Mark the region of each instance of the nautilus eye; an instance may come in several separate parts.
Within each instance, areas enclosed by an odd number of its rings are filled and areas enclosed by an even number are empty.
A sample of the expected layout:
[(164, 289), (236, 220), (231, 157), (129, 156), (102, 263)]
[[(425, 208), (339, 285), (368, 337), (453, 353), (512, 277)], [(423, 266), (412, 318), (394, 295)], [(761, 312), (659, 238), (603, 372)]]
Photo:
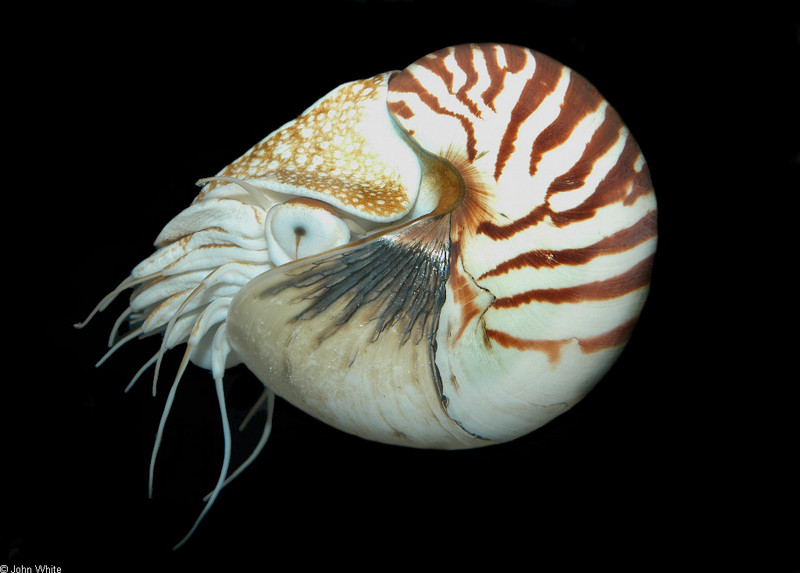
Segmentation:
[[(477, 44), (452, 47), (427, 55), (403, 70), (340, 85), (207, 181), (193, 204), (169, 223), (157, 241), (158, 250), (97, 307), (100, 311), (123, 289), (135, 287), (131, 302), (114, 329), (129, 320), (132, 330), (111, 349), (138, 335), (163, 331), (163, 349), (145, 365), (158, 367), (165, 350), (186, 342), (186, 355), (170, 392), (169, 405), (188, 359), (210, 369), (216, 383), (226, 444), (225, 462), (211, 499), (259, 453), (270, 432), (274, 394), (336, 428), (369, 440), (421, 448), (455, 449), (480, 447), (515, 439), (542, 426), (577, 403), (611, 367), (630, 337), (646, 299), (657, 238), (656, 203), (646, 162), (634, 138), (610, 104), (580, 75), (541, 53), (509, 44)], [(263, 382), (266, 419), (260, 445), (239, 469), (229, 473), (230, 439), (222, 383), (226, 366), (241, 361)], [(158, 431), (161, 440), (168, 407)]]
[(267, 246), (271, 261), (276, 265), (281, 265), (289, 261), (305, 257), (346, 244), (350, 239), (350, 229), (331, 207), (320, 201), (304, 198), (298, 198), (273, 206), (269, 211), (265, 222)]

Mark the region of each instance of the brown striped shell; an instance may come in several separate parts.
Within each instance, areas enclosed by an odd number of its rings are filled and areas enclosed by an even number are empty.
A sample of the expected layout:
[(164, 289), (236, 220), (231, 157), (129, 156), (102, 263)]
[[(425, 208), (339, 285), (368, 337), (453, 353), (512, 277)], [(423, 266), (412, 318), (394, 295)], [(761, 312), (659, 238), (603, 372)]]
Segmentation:
[(136, 376), (155, 363), (156, 377), (164, 351), (186, 342), (184, 360), (170, 392), (153, 455), (154, 462), (169, 408), (188, 361), (210, 369), (216, 382), (226, 444), (225, 462), (211, 500), (262, 448), (272, 427), (269, 415), (257, 451), (235, 472), (229, 474), (230, 437), (221, 382), (227, 367), (241, 361), (265, 384), (264, 404), (270, 414), (275, 393), (331, 426), (367, 439), (421, 448), (471, 448), (511, 440), (536, 429), (577, 403), (610, 368), (630, 336), (646, 298), (656, 240), (656, 203), (646, 164), (638, 146), (616, 112), (584, 78), (545, 55), (513, 45), (483, 44), (451, 47), (427, 56), (403, 70), (341, 85), (207, 181), (197, 199), (166, 226), (156, 241), (158, 250), (97, 307), (100, 311), (121, 291), (135, 286), (129, 306), (118, 322), (130, 321), (130, 334), (112, 343), (112, 350), (136, 336), (162, 331), (163, 347)]
[[(461, 448), (506, 441), (532, 431), (575, 404), (611, 366), (628, 338), (646, 297), (656, 236), (655, 201), (644, 158), (618, 115), (586, 80), (550, 58), (523, 48), (491, 44), (458, 46), (429, 55), (390, 78), (385, 96), (392, 116), (417, 145), (423, 172), (420, 196), (440, 195), (433, 213), (349, 247), (305, 260), (262, 276), (245, 286), (234, 300), (227, 323), (233, 347), (265, 384), (299, 407), (345, 431), (384, 442), (422, 447)], [(426, 177), (438, 180), (430, 190), (424, 184)]]

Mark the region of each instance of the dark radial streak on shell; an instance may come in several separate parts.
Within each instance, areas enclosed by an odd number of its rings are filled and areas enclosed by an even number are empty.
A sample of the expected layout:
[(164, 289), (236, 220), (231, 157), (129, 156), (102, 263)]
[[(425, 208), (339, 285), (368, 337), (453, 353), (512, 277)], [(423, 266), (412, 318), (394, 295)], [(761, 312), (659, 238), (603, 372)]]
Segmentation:
[[(425, 315), (423, 305), (425, 293), (436, 288), (437, 277), (435, 275), (435, 271), (431, 269), (432, 265), (430, 261), (425, 261), (425, 270), (414, 277), (414, 281), (411, 287), (413, 295), (408, 305), (410, 312), (409, 318), (411, 323), (415, 323), (422, 313), (422, 319), (427, 322), (434, 318), (429, 315)], [(413, 343), (418, 344), (420, 341), (419, 335)], [(406, 333), (405, 342), (411, 334), (410, 331)], [(435, 328), (429, 327), (429, 331), (436, 332)]]
[[(343, 309), (332, 326), (324, 331), (320, 341), (336, 333), (338, 329), (354, 317), (359, 310), (364, 310), (366, 319), (374, 322), (373, 343), (389, 328), (396, 325), (400, 346), (410, 341), (415, 345), (424, 342), (431, 375), (443, 412), (447, 415), (448, 399), (443, 392), (444, 388), (435, 359), (437, 348), (436, 338), (441, 310), (445, 302), (450, 260), (450, 240), (447, 233), (425, 232), (436, 229), (436, 225), (450, 226), (448, 217), (423, 221), (395, 235), (368, 241), (356, 248), (329, 255), (285, 275), (285, 280), (261, 292), (260, 297), (265, 299), (292, 287), (299, 290), (297, 301), (312, 301), (295, 317), (295, 321), (310, 320), (332, 308), (337, 303), (344, 303)], [(484, 439), (464, 428), (457, 420), (449, 418), (467, 433), (478, 439)]]
[[(398, 294), (390, 298), (387, 302), (386, 306), (382, 307), (381, 314), (384, 318), (383, 322), (385, 327), (389, 327), (397, 321), (404, 307), (409, 311), (415, 308), (421, 310), (425, 309), (423, 300), (419, 305), (409, 304), (416, 302), (417, 297), (417, 293), (415, 289), (415, 284), (419, 279), (420, 275), (425, 275), (425, 269), (421, 272), (416, 272), (414, 267), (406, 271), (410, 264), (413, 264), (413, 260), (407, 260), (399, 270), (398, 268), (398, 274), (404, 274), (402, 282), (395, 287)], [(401, 343), (402, 345), (409, 339), (410, 333), (410, 329), (405, 331)], [(410, 324), (416, 324), (416, 314), (408, 316), (411, 317)], [(402, 296), (398, 293), (410, 293), (412, 296), (404, 295)], [(415, 342), (416, 343), (420, 341), (419, 337)], [(376, 338), (380, 333), (376, 332)]]
[[(308, 287), (326, 280), (332, 275), (337, 276), (340, 282), (346, 281), (349, 275), (340, 273), (336, 266), (326, 259), (320, 263), (316, 264), (314, 270), (317, 272), (307, 272), (296, 276), (301, 276), (305, 280), (299, 280), (292, 285), (301, 288)], [(356, 274), (371, 263), (370, 259), (363, 257), (347, 257), (347, 255), (342, 255), (345, 264), (350, 266), (350, 274)], [(337, 282), (334, 282), (327, 285), (330, 289)], [(323, 264), (328, 265), (323, 268)]]
[[(378, 252), (376, 266), (368, 266), (366, 275), (358, 281), (354, 288), (348, 289), (354, 291), (342, 314), (336, 322), (340, 325), (346, 323), (361, 306), (374, 302), (387, 287), (402, 293), (403, 284), (393, 285), (393, 275), (403, 276), (409, 264), (409, 260), (402, 260), (398, 267), (394, 266), (396, 261), (389, 257), (386, 248), (380, 248)], [(380, 330), (376, 331), (373, 341), (387, 325), (382, 323)], [(339, 292), (333, 292), (331, 296), (339, 299)], [(402, 298), (396, 295), (392, 300)]]
[[(346, 266), (347, 272), (343, 273), (336, 266), (324, 275), (327, 280), (317, 281), (317, 287), (326, 290), (322, 296), (316, 294), (306, 297), (314, 301), (297, 319), (311, 318), (325, 311), (332, 302), (342, 299), (347, 294), (352, 295), (343, 312), (338, 318), (335, 324), (340, 325), (345, 324), (363, 304), (373, 301), (381, 291), (380, 284), (386, 281), (387, 275), (392, 269), (390, 265), (392, 259), (386, 256), (385, 249), (380, 245), (371, 244), (374, 255), (369, 260), (358, 257), (351, 268), (351, 257), (343, 256), (338, 263)], [(370, 296), (374, 289), (378, 289), (374, 295)]]
[[(392, 238), (383, 237), (365, 243), (359, 247), (312, 262), (309, 267), (296, 271), (280, 283), (262, 292), (260, 297), (265, 298), (289, 288), (301, 289), (298, 300), (310, 300), (310, 304), (296, 316), (294, 320), (309, 320), (324, 312), (337, 302), (344, 302), (344, 309), (337, 318), (335, 325), (325, 336), (329, 336), (346, 323), (361, 309), (373, 306), (377, 310), (368, 319), (376, 321), (373, 341), (386, 329), (396, 324), (403, 324), (401, 342), (409, 340), (415, 328), (420, 329), (414, 343), (427, 339), (429, 344), (435, 337), (435, 317), (440, 312), (445, 298), (445, 287), (449, 274), (448, 239), (432, 244), (407, 238)], [(439, 224), (435, 221), (427, 224)]]
[(435, 358), (437, 350), (436, 336), (440, 314), (446, 298), (446, 287), (450, 270), (449, 216), (423, 220), (394, 234), (375, 238), (356, 247), (324, 256), (285, 274), (284, 280), (260, 293), (260, 298), (266, 299), (287, 289), (296, 289), (300, 292), (294, 302), (311, 301), (295, 316), (294, 321), (310, 320), (338, 305), (341, 309), (333, 324), (320, 335), (320, 342), (333, 335), (362, 310), (362, 319), (374, 323), (373, 343), (389, 328), (396, 325), (399, 346), (411, 341), (415, 346), (423, 341), (431, 376), (443, 413), (465, 432), (477, 439), (485, 439), (463, 427), (461, 423), (450, 417), (447, 411), (449, 400), (444, 394), (444, 388)]

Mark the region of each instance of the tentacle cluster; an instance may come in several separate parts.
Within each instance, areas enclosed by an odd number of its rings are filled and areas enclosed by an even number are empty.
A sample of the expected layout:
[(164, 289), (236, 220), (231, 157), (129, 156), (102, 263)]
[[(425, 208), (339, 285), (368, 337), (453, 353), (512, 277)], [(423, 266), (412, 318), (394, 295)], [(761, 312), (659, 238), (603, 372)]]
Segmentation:
[[(202, 519), (223, 486), (255, 458), (269, 436), (273, 395), (267, 388), (259, 406), (267, 409), (267, 419), (259, 446), (240, 468), (228, 476), (231, 453), (229, 428), (222, 385), (225, 369), (241, 361), (229, 343), (226, 321), (231, 300), (244, 285), (275, 266), (341, 246), (374, 230), (377, 225), (409, 214), (419, 190), (419, 166), (415, 153), (409, 149), (385, 106), (389, 74), (381, 74), (373, 78), (341, 85), (296, 119), (282, 126), (214, 177), (198, 182), (204, 185), (194, 203), (169, 222), (155, 241), (157, 251), (134, 268), (127, 279), (101, 301), (79, 328), (104, 309), (122, 292), (133, 289), (129, 305), (115, 323), (109, 342), (110, 348), (98, 366), (131, 339), (158, 334), (163, 335), (161, 347), (138, 371), (125, 391), (129, 390), (147, 369), (154, 366), (153, 391), (155, 395), (162, 359), (168, 350), (185, 343), (186, 349), (168, 395), (156, 437), (150, 468), (150, 491), (151, 495), (155, 462), (167, 419), (181, 378), (190, 361), (212, 371), (223, 421), (225, 456), (219, 480), (195, 526)], [(124, 336), (118, 334), (126, 321), (130, 328)], [(359, 168), (371, 164), (366, 173)]]
[[(268, 255), (264, 226), (267, 210), (277, 202), (249, 187), (245, 182), (223, 181), (210, 193), (204, 194), (167, 224), (156, 241), (157, 250), (148, 258), (135, 267), (130, 276), (104, 298), (78, 327), (86, 325), (96, 313), (104, 310), (123, 292), (133, 289), (128, 306), (117, 319), (109, 337), (109, 351), (97, 362), (98, 367), (130, 340), (157, 334), (163, 335), (160, 348), (136, 373), (124, 391), (129, 391), (146, 370), (154, 366), (153, 396), (156, 392), (162, 359), (167, 351), (182, 344), (186, 345), (183, 358), (168, 394), (155, 439), (149, 472), (149, 493), (152, 497), (155, 464), (166, 424), (181, 378), (190, 361), (212, 372), (222, 419), (224, 442), (224, 458), (219, 478), (213, 490), (205, 499), (206, 505), (190, 531), (176, 547), (185, 543), (208, 511), (223, 487), (242, 472), (257, 456), (266, 443), (271, 430), (274, 395), (267, 388), (243, 423), (242, 428), (259, 409), (266, 409), (266, 419), (259, 442), (247, 459), (230, 476), (231, 436), (223, 388), (224, 370), (240, 361), (228, 343), (225, 321), (231, 299), (244, 284), (273, 266)], [(129, 325), (127, 333), (119, 334), (125, 322)]]

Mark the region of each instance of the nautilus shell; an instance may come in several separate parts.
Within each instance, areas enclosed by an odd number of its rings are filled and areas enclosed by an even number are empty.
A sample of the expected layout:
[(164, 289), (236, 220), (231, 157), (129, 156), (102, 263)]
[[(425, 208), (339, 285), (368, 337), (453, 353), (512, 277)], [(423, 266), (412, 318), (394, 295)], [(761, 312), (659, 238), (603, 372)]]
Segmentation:
[[(645, 301), (656, 242), (656, 203), (645, 159), (619, 115), (583, 77), (543, 54), (512, 45), (482, 44), (451, 47), (426, 56), (404, 70), (342, 84), (208, 180), (192, 204), (168, 223), (156, 240), (157, 251), (134, 268), (130, 276), (97, 309), (103, 309), (117, 293), (134, 286), (129, 305), (114, 330), (127, 320), (132, 328), (111, 349), (139, 335), (163, 332), (163, 348), (142, 368), (159, 367), (164, 350), (186, 343), (186, 354), (169, 396), (169, 405), (188, 360), (211, 370), (217, 385), (226, 440), (230, 444), (221, 380), (227, 367), (242, 361), (265, 385), (264, 407), (271, 411), (275, 394), (339, 430), (388, 444), (441, 449), (474, 448), (511, 440), (535, 430), (576, 404), (608, 370), (629, 338)], [(228, 450), (215, 496), (229, 475)], [(269, 415), (259, 450), (271, 430)], [(168, 407), (157, 436), (160, 442)]]

